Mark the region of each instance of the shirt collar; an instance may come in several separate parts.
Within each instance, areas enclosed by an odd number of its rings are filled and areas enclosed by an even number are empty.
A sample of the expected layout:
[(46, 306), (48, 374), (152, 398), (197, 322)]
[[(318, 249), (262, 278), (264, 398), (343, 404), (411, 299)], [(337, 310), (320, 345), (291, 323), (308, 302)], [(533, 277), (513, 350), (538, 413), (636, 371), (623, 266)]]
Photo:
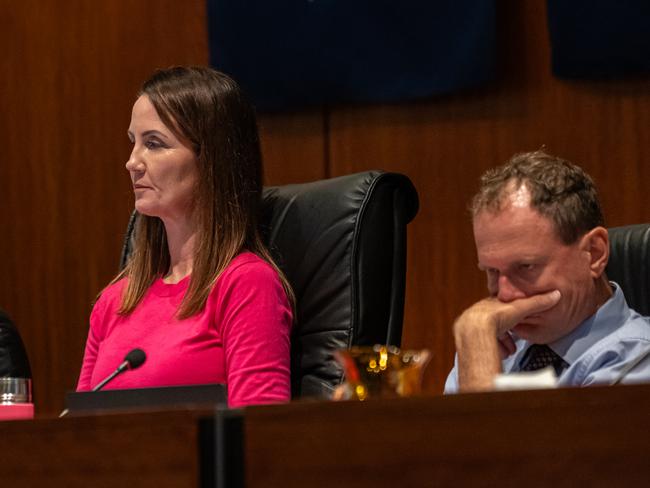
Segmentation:
[(631, 313), (621, 289), (616, 283), (610, 282), (614, 293), (597, 311), (594, 315), (588, 318), (567, 335), (548, 345), (570, 365), (591, 347), (625, 322)]

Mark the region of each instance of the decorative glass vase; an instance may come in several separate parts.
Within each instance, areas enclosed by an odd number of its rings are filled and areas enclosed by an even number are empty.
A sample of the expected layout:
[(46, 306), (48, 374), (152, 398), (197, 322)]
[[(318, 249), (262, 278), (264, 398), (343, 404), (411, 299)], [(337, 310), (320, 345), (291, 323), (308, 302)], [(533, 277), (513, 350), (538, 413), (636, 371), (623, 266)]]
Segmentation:
[(419, 394), (422, 390), (422, 377), (424, 369), (431, 357), (430, 351), (426, 349), (418, 350), (401, 350), (395, 346), (373, 345), (338, 350), (333, 354), (345, 371), (345, 382), (336, 389), (333, 396), (333, 400), (354, 400), (363, 401), (370, 398), (404, 397)]

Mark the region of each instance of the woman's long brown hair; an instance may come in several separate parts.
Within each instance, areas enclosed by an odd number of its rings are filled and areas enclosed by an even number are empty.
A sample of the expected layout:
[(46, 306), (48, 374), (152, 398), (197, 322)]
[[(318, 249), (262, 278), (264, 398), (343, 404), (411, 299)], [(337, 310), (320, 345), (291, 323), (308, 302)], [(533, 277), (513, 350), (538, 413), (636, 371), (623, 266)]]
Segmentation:
[[(292, 307), (295, 301), (290, 285), (273, 260), (261, 239), (258, 227), (258, 219), (262, 188), (263, 173), (258, 131), (254, 109), (235, 82), (226, 75), (206, 67), (175, 67), (156, 72), (143, 86), (140, 95), (148, 97), (164, 124), (181, 140), (188, 141), (194, 149), (199, 175), (194, 204), (194, 218), (199, 231), (189, 286), (177, 313), (178, 319), (185, 319), (201, 311), (217, 279), (235, 257), (245, 249), (254, 253), (269, 263), (278, 272)], [(139, 215), (136, 223), (133, 249), (125, 268), (113, 281), (126, 277), (128, 281), (119, 312), (125, 315), (133, 311), (154, 281), (169, 272), (170, 260), (164, 225), (159, 218)]]

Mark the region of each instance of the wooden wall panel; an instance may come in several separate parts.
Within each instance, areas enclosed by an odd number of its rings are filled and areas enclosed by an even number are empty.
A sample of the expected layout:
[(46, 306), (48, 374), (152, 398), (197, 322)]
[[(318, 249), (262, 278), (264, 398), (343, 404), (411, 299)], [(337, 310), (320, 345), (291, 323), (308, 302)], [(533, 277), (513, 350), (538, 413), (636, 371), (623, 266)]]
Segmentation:
[(323, 111), (312, 111), (289, 114), (260, 114), (259, 119), (260, 133), (265, 169), (265, 185), (275, 185), (305, 182), (321, 179), (327, 177), (326, 160), (326, 136)]
[(595, 179), (601, 191), (610, 226), (650, 220), (650, 206), (643, 186), (650, 176), (650, 85), (649, 81), (596, 83), (562, 81), (551, 76), (549, 42), (546, 24), (545, 0), (509, 1), (498, 2), (498, 77), (489, 87), (458, 95), (409, 104), (335, 109), (330, 114), (330, 166), (333, 175), (374, 168), (403, 172), (411, 177), (420, 193), (421, 209), (409, 231), (407, 296), (403, 345), (409, 347), (430, 347), (436, 352), (426, 379), (431, 391), (440, 391), (452, 361), (454, 348), (451, 328), (454, 318), (468, 305), (485, 295), (484, 279), (476, 267), (476, 258), (466, 205), (476, 189), (479, 175), (487, 168), (502, 163), (515, 153), (545, 147), (549, 151), (582, 165)]

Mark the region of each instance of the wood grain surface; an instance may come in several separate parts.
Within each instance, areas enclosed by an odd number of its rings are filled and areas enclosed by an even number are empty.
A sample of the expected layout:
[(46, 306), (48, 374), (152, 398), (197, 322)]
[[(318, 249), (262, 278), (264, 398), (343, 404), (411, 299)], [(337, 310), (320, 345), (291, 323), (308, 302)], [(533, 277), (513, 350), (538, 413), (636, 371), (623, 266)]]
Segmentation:
[(325, 178), (329, 176), (326, 164), (326, 131), (324, 114), (320, 112), (299, 112), (288, 114), (260, 114), (259, 119), (260, 134), (264, 161), (265, 177), (265, 184), (270, 185), (298, 183), (312, 181)]
[(650, 426), (650, 386), (637, 386), (488, 393), (359, 402), (325, 403), (301, 403), (272, 407), (247, 409), (244, 417), (246, 473), (246, 488), (274, 486), (323, 488), (332, 486), (361, 488), (383, 486), (418, 487), (575, 487), (641, 486), (646, 484), (650, 471), (646, 453), (648, 442), (643, 434)]
[(200, 418), (209, 416), (210, 412), (203, 410), (135, 413), (94, 416), (41, 419), (30, 421), (4, 422), (0, 425), (0, 436), (12, 448), (3, 450), (3, 461), (0, 466), (0, 475), (3, 486), (69, 488), (90, 486), (95, 487), (137, 486), (154, 488), (171, 487), (195, 488), (201, 486), (201, 449), (211, 450), (211, 445), (201, 445)]

